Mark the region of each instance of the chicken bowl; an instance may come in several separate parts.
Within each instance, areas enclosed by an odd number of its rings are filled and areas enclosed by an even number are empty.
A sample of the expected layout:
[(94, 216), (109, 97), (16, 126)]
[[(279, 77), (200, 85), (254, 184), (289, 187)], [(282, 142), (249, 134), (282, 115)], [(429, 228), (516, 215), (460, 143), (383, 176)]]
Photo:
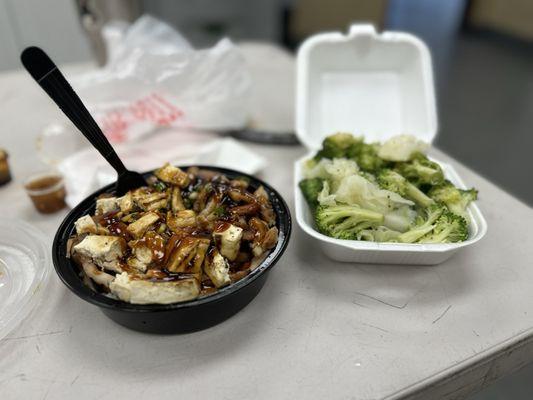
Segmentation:
[(63, 283), (80, 298), (99, 307), (112, 320), (131, 329), (154, 333), (178, 333), (203, 329), (225, 320), (240, 310), (254, 298), (265, 283), (269, 269), (279, 260), (288, 243), (291, 229), (291, 220), (288, 208), (281, 196), (271, 187), (258, 179), (232, 170), (212, 167), (175, 167), (166, 165), (158, 170), (144, 174), (149, 186), (133, 190), (120, 197), (113, 195), (114, 185), (108, 185), (88, 197), (71, 211), (60, 226), (53, 242), (53, 260), (56, 271)]

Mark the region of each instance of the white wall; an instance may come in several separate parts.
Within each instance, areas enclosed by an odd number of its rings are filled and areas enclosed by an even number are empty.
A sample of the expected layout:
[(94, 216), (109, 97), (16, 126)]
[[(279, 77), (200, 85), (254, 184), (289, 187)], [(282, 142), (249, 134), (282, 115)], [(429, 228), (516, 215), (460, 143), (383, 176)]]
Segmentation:
[(27, 45), (38, 45), (47, 51), (55, 61), (61, 63), (88, 60), (92, 57), (89, 45), (79, 21), (75, 0), (0, 0), (0, 70), (15, 69), (20, 67), (19, 54)]

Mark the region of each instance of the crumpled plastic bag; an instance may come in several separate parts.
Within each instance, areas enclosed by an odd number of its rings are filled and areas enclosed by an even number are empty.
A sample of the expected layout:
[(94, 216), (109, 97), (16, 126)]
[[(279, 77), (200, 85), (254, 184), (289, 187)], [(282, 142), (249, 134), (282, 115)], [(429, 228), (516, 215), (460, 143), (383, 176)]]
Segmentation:
[[(162, 131), (136, 142), (118, 144), (114, 146), (117, 153), (127, 167), (137, 171), (148, 171), (159, 167), (167, 162), (177, 165), (209, 165), (234, 169), (249, 174), (255, 174), (265, 167), (266, 159), (232, 138), (222, 138), (210, 132), (189, 131), (182, 129)], [(88, 147), (70, 155), (57, 164), (57, 169), (63, 175), (67, 191), (66, 201), (69, 206), (73, 207), (95, 190), (116, 180), (116, 172), (94, 148)]]
[(133, 140), (159, 127), (179, 127), (213, 130), (238, 129), (247, 123), (250, 88), (250, 79), (244, 60), (237, 47), (227, 39), (222, 39), (213, 48), (198, 50), (193, 49), (186, 39), (168, 25), (150, 16), (143, 16), (131, 25), (113, 22), (105, 27), (103, 33), (108, 49), (108, 63), (101, 69), (72, 79), (73, 86), (89, 109), (110, 141), (117, 143)]

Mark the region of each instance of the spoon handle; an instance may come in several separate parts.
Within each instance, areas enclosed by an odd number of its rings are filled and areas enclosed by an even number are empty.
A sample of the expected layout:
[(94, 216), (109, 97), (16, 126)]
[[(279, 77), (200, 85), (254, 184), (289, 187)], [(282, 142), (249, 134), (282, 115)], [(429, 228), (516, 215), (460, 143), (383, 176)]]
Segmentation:
[(22, 64), (34, 79), (72, 122), (109, 163), (115, 169), (119, 175), (127, 171), (124, 165), (103, 133), (82, 102), (58, 68), (45, 52), (41, 49), (37, 47), (28, 47), (22, 52), (21, 57)]

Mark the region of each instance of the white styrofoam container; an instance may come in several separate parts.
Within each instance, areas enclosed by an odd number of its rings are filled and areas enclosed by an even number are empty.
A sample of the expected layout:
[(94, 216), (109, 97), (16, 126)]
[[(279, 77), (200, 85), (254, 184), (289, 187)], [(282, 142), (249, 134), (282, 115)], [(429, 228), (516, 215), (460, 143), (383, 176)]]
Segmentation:
[[(302, 163), (314, 155), (325, 137), (336, 132), (348, 132), (358, 135), (364, 135), (367, 141), (382, 141), (399, 134), (411, 134), (431, 144), (437, 132), (437, 119), (430, 53), (424, 43), (413, 35), (400, 32), (384, 32), (379, 35), (371, 24), (351, 25), (347, 35), (338, 32), (318, 34), (306, 40), (299, 49), (297, 59), (296, 133), (301, 142), (310, 149), (310, 153), (296, 161), (294, 170), (296, 219), (300, 227), (318, 242), (327, 256), (335, 260), (347, 262), (400, 264), (437, 264), (443, 262), (459, 249), (479, 241), (486, 234), (487, 224), (475, 202), (469, 206), (471, 224), (468, 240), (459, 243), (443, 244), (417, 244), (381, 243), (335, 239), (315, 231), (313, 217), (298, 187), (298, 182), (303, 178)], [(451, 165), (435, 160), (441, 165), (448, 179), (459, 187), (466, 187)]]

